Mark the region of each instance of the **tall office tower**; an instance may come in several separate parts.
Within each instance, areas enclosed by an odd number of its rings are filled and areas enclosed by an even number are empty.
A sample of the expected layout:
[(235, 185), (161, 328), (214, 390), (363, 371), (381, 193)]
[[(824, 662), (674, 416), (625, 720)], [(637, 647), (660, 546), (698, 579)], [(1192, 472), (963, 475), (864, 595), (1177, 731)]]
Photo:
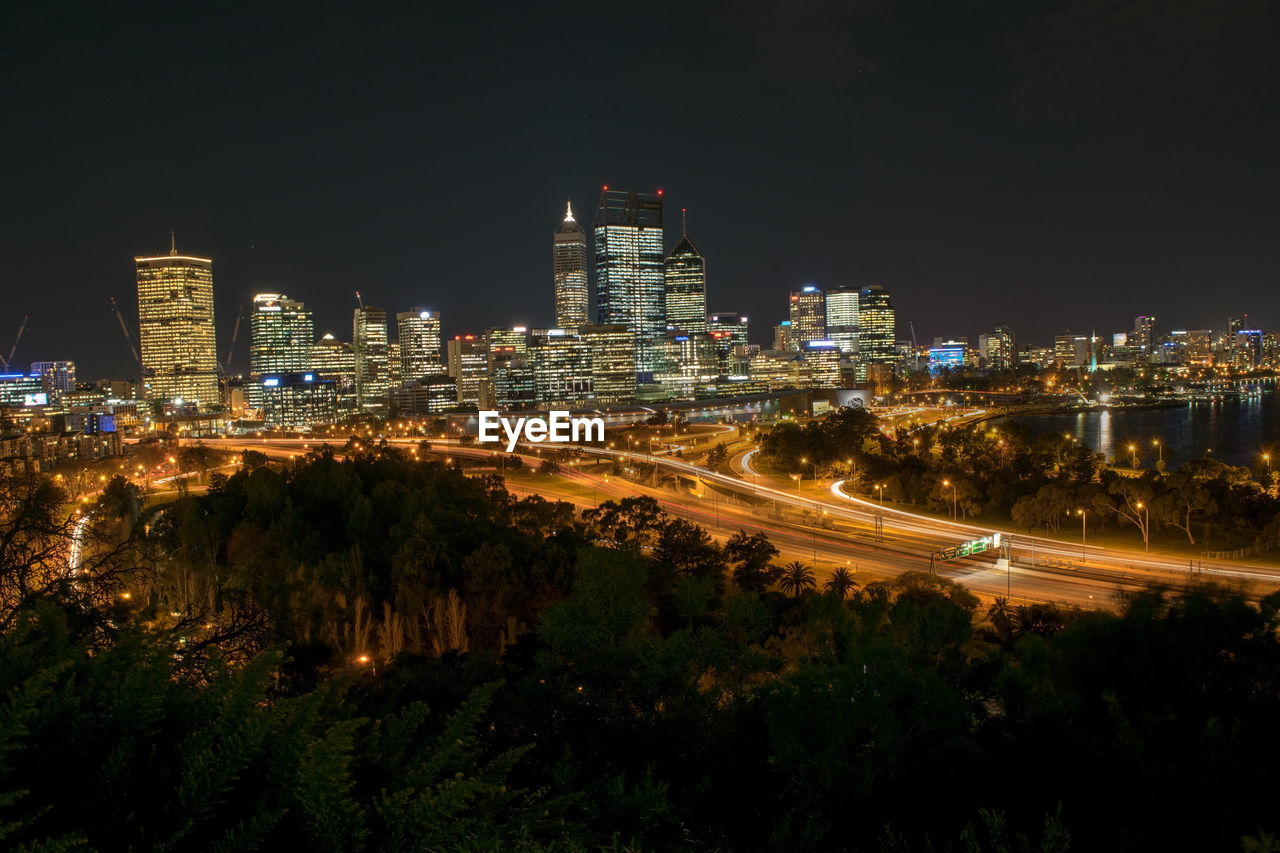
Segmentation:
[(333, 381), (335, 389), (337, 414), (339, 418), (351, 415), (357, 409), (356, 380), (356, 362), (353, 348), (349, 343), (338, 340), (330, 333), (326, 334), (309, 348), (308, 363), (309, 370), (315, 373), (317, 379)]
[(580, 327), (579, 333), (586, 348), (594, 400), (598, 403), (607, 405), (629, 401), (635, 398), (636, 383), (634, 339), (627, 327), (619, 324), (591, 325)]
[(599, 324), (627, 324), (635, 341), (636, 371), (641, 381), (651, 381), (652, 374), (657, 368), (657, 350), (666, 330), (664, 252), (661, 190), (654, 194), (609, 190), (606, 186), (601, 192), (594, 233)]
[[(857, 382), (868, 381), (868, 367), (872, 365), (893, 365), (897, 359), (895, 341), (896, 319), (889, 292), (879, 285), (862, 288), (859, 297), (858, 359), (856, 372)], [(883, 374), (884, 369), (872, 372)]]
[(388, 412), (390, 384), (390, 372), (387, 315), (385, 309), (373, 307), (361, 307), (354, 310), (352, 348), (355, 359), (357, 409), (360, 414), (384, 415)]
[(726, 374), (746, 374), (746, 363), (749, 356), (748, 329), (748, 317), (736, 313), (728, 312), (709, 315), (708, 332), (714, 342), (721, 373)]
[(309, 357), (314, 331), (312, 315), (301, 302), (288, 299), (285, 294), (267, 294), (254, 295), (250, 323), (249, 381), (246, 387), (246, 396), (249, 407), (261, 410), (263, 402), (263, 381), (266, 377), (306, 371), (310, 368)]
[(1155, 341), (1154, 326), (1157, 317), (1142, 315), (1134, 318), (1134, 328), (1129, 343), (1136, 345), (1140, 348), (1140, 353), (1144, 356), (1148, 356), (1153, 352)]
[(691, 241), (687, 233), (687, 222), (682, 209), (682, 237), (665, 260), (665, 298), (667, 327), (690, 335), (703, 334), (707, 332), (705, 258)]
[(1017, 363), (1016, 339), (1011, 328), (1004, 325), (998, 325), (990, 332), (980, 337), (979, 348), (979, 354), (984, 359), (987, 369), (994, 370), (1010, 370), (1016, 367)]
[(748, 317), (734, 312), (724, 312), (710, 315), (708, 325), (708, 332), (714, 336), (718, 333), (724, 333), (726, 341), (730, 346), (747, 345), (749, 324)]
[(440, 313), (414, 307), (410, 311), (397, 313), (397, 319), (401, 384), (409, 384), (429, 376), (442, 375), (445, 371), (441, 356)]
[(489, 356), (488, 345), (483, 336), (467, 334), (456, 336), (447, 343), (448, 375), (457, 381), (457, 402), (461, 405), (474, 405), (479, 407), (488, 377)]
[(171, 250), (167, 256), (135, 257), (139, 304), (139, 337), (144, 383), (148, 399), (165, 403), (183, 403), (206, 409), (220, 402), (218, 389), (212, 270), (212, 260), (178, 254), (171, 238)]
[(810, 340), (826, 340), (826, 313), (824, 293), (814, 285), (806, 285), (799, 291), (790, 293), (790, 323), (794, 343), (801, 351)]
[(802, 351), (802, 359), (804, 374), (810, 387), (828, 389), (840, 387), (840, 371), (839, 360), (842, 353), (832, 341), (812, 341), (807, 343)]
[(839, 287), (825, 291), (825, 339), (833, 341), (842, 356), (851, 356), (857, 352), (859, 312), (858, 288)]
[(587, 263), (587, 245), (585, 233), (572, 214), (571, 203), (567, 203), (565, 218), (553, 236), (553, 266), (556, 324), (563, 328), (570, 328), (589, 323), (589, 293)]

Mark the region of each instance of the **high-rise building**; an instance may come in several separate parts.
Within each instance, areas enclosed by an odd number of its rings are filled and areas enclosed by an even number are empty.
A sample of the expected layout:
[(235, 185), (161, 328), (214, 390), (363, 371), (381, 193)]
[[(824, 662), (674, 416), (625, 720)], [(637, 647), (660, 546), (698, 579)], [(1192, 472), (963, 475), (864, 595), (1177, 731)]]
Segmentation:
[(749, 356), (748, 327), (748, 318), (735, 312), (710, 314), (708, 325), (708, 332), (714, 342), (722, 373), (727, 375), (734, 374), (742, 375), (748, 371), (746, 366)]
[(528, 327), (519, 326), (511, 328), (491, 328), (485, 332), (484, 337), (488, 350), (488, 363), (485, 389), (481, 395), (481, 403), (489, 403), (501, 409), (522, 409), (530, 407), (535, 402), (533, 373), (527, 356), (529, 337)]
[(1155, 342), (1154, 324), (1157, 317), (1141, 315), (1134, 319), (1133, 334), (1130, 338), (1129, 343), (1138, 346), (1142, 356), (1149, 356), (1153, 351)]
[(570, 328), (589, 323), (589, 293), (587, 263), (587, 245), (585, 233), (573, 216), (571, 203), (567, 203), (565, 218), (553, 236), (553, 271), (556, 321), (561, 328)]
[(827, 340), (807, 342), (802, 351), (803, 375), (810, 387), (828, 389), (840, 387), (840, 351), (835, 342)]
[(352, 348), (355, 359), (355, 368), (357, 407), (361, 414), (385, 415), (388, 410), (390, 385), (390, 360), (386, 310), (374, 307), (360, 307), (354, 310)]
[(623, 324), (629, 327), (635, 341), (637, 374), (648, 382), (657, 366), (657, 350), (666, 330), (664, 252), (661, 190), (654, 194), (609, 190), (606, 186), (601, 193), (594, 233), (598, 307), (598, 319), (601, 324)]
[(308, 365), (318, 380), (327, 380), (333, 383), (335, 391), (336, 416), (340, 419), (351, 415), (357, 409), (356, 380), (356, 362), (354, 352), (350, 344), (339, 340), (330, 333), (326, 334), (309, 348)]
[(1011, 328), (1004, 325), (998, 325), (990, 332), (985, 335), (980, 336), (979, 347), (980, 357), (984, 360), (986, 368), (990, 370), (1011, 370), (1017, 366), (1017, 356), (1016, 339)]
[(874, 285), (860, 289), (859, 301), (858, 357), (856, 375), (858, 383), (868, 381), (868, 365), (893, 365), (897, 360), (895, 332), (896, 328), (896, 319), (889, 292), (880, 286)]
[(825, 338), (834, 342), (843, 356), (851, 356), (857, 352), (859, 315), (859, 292), (857, 288), (839, 287), (825, 291)]
[(212, 259), (179, 255), (172, 241), (169, 255), (135, 258), (139, 304), (139, 344), (147, 399), (168, 404), (188, 404), (203, 409), (219, 404), (212, 271)]
[(76, 381), (76, 367), (74, 361), (38, 361), (31, 364), (30, 374), (41, 378), (45, 392), (49, 394), (50, 400), (75, 391)]
[(591, 396), (598, 404), (609, 405), (635, 399), (636, 383), (634, 339), (626, 326), (618, 324), (582, 326), (578, 331), (586, 348), (590, 376), (592, 381)]
[(799, 349), (803, 350), (805, 344), (814, 340), (826, 340), (826, 311), (823, 291), (813, 285), (806, 285), (800, 291), (792, 292), (790, 296), (790, 325), (793, 337), (793, 344)]
[[(543, 405), (577, 405), (590, 401), (594, 395), (590, 356), (587, 345), (575, 330), (548, 329), (533, 331), (528, 352), (533, 366), (536, 400)], [(634, 337), (627, 328), (627, 334), (634, 343)], [(631, 360), (634, 366), (634, 351)]]
[(246, 388), (247, 403), (252, 408), (261, 410), (263, 402), (263, 376), (302, 373), (310, 368), (310, 350), (314, 336), (312, 313), (300, 302), (288, 299), (284, 294), (267, 293), (254, 295), (250, 320), (249, 378)]
[(1090, 336), (1067, 333), (1055, 336), (1054, 355), (1054, 361), (1059, 368), (1075, 368), (1088, 367), (1093, 357)]
[(687, 233), (687, 221), (682, 210), (682, 237), (665, 260), (665, 291), (666, 323), (668, 328), (691, 335), (707, 332), (705, 258), (691, 241)]
[(773, 328), (773, 344), (772, 349), (777, 352), (793, 352), (798, 350), (798, 339), (790, 320), (783, 320)]
[(423, 308), (414, 308), (409, 311), (397, 313), (400, 374), (400, 384), (409, 384), (429, 376), (442, 375), (445, 371), (441, 356), (441, 339), (440, 314)]
[(465, 334), (459, 335), (448, 341), (447, 348), (448, 375), (456, 380), (457, 386), (457, 404), (480, 406), (488, 375), (489, 359), (488, 344), (483, 336)]

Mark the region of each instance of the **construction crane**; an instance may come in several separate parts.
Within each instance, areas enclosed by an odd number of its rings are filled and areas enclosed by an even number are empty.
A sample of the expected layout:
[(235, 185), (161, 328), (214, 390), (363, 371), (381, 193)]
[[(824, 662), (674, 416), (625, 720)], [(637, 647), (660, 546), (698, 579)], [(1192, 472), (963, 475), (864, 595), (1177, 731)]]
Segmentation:
[(12, 347), (6, 358), (0, 358), (0, 362), (3, 362), (3, 369), (8, 370), (13, 359), (16, 349), (24, 331), (28, 320), (28, 315), (24, 315)]
[(914, 372), (919, 372), (919, 349), (914, 328), (913, 321), (909, 321), (909, 327), (911, 332), (913, 348)]
[(110, 297), (110, 302), (112, 309), (117, 317), (121, 328), (130, 347), (133, 356), (139, 367), (140, 373), (143, 369), (142, 362), (139, 353), (122, 313), (115, 302), (114, 297)]
[(240, 308), (233, 330), (233, 334), (227, 354), (221, 367), (224, 374), (230, 374), (230, 366), (233, 355), (236, 342), (238, 338), (238, 331), (240, 327), (243, 316), (243, 310), (244, 306), (242, 302)]
[(364, 307), (360, 292), (358, 290), (354, 292), (358, 302), (361, 309), (365, 308)]

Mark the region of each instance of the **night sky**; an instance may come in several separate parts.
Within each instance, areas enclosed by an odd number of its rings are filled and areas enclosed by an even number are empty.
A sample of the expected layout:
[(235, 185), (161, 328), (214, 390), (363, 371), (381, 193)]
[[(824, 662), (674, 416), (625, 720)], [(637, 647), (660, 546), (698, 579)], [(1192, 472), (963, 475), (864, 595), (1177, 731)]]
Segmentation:
[[(753, 2), (579, 3), (510, 4), (199, 3), (117, 4), (11, 2), (0, 13), (0, 84), (3, 88), (4, 215), (0, 261), (0, 354), (6, 354), (23, 313), (31, 317), (15, 361), (73, 358), (83, 379), (137, 373), (107, 300), (115, 295), (136, 332), (135, 254), (167, 252), (171, 228), (182, 252), (213, 257), (220, 357), (225, 353), (240, 302), (261, 291), (283, 291), (314, 309), (317, 328), (349, 340), (355, 291), (392, 312), (420, 304), (442, 311), (447, 335), (497, 325), (553, 323), (550, 239), (568, 198), (584, 220), (592, 220), (600, 187), (666, 191), (668, 247), (679, 238), (679, 209), (688, 207), (690, 235), (708, 258), (708, 309), (748, 313), (757, 342), (767, 343), (794, 287), (883, 284), (893, 292), (901, 336), (970, 335), (1002, 322), (1033, 343), (1067, 330), (1127, 330), (1135, 313), (1155, 313), (1161, 327), (1222, 327), (1228, 314), (1248, 312), (1255, 326), (1280, 327), (1280, 66), (1271, 50), (1280, 31), (1280, 4), (1259, 0), (1222, 2)], [(246, 369), (247, 328), (242, 329), (232, 369)]]

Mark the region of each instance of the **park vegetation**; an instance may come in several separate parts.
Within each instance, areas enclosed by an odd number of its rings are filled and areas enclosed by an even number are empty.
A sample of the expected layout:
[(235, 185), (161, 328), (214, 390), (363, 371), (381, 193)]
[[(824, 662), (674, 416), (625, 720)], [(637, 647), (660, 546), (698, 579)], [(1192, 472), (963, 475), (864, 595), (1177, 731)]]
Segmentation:
[[(213, 475), (207, 492), (154, 505), (136, 483), (117, 477), (77, 515), (52, 480), (5, 480), (0, 515), (0, 845), (13, 850), (803, 850), (916, 851), (1272, 850), (1280, 743), (1280, 596), (1253, 602), (1223, 589), (1138, 593), (1099, 613), (1002, 600), (984, 604), (958, 584), (919, 572), (871, 582), (844, 568), (824, 577), (803, 561), (784, 564), (766, 536), (738, 533), (722, 543), (647, 498), (623, 499), (578, 515), (568, 504), (508, 494), (501, 479), (376, 446), (344, 459), (325, 450), (279, 465), (249, 453), (233, 475)], [(857, 465), (908, 458), (855, 422), (834, 421), (832, 440), (862, 439)], [(1074, 473), (1085, 461), (1070, 453), (1062, 462)]]

